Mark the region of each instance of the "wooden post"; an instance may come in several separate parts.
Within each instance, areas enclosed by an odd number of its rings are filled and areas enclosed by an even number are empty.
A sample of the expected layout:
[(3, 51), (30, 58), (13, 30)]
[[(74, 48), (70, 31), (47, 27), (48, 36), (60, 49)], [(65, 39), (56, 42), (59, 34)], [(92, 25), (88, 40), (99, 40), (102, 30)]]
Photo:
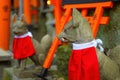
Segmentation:
[(14, 9), (16, 9), (17, 10), (19, 6), (19, 0), (14, 0), (13, 4), (14, 2), (13, 6), (14, 4)]
[(31, 17), (32, 15), (34, 19), (34, 23), (38, 23), (38, 11), (39, 1), (37, 0), (31, 0), (31, 7), (32, 5), (31, 13)]
[(88, 10), (86, 9), (82, 9), (82, 13), (81, 11), (82, 16), (85, 16), (83, 17), (87, 16)]
[(37, 7), (38, 7), (38, 3), (39, 5), (38, 0), (31, 0), (31, 2), (30, 2), (32, 6)]
[(99, 27), (101, 18), (102, 18), (103, 12), (103, 8), (101, 7), (97, 7), (94, 14), (93, 19), (93, 24), (91, 24), (93, 35), (96, 39), (96, 37)]
[(9, 49), (9, 45), (10, 33), (10, 13), (11, 7), (10, 9), (11, 5), (10, 6), (11, 1), (9, 0), (0, 0), (0, 48), (5, 49), (3, 50), (8, 50)]
[(23, 9), (24, 13), (24, 14), (26, 18), (27, 23), (30, 25), (32, 21), (31, 18), (31, 11), (30, 4), (30, 0), (23, 0), (24, 11)]
[(55, 25), (56, 35), (59, 31), (60, 23), (60, 20), (62, 16), (62, 12), (61, 8), (62, 10), (61, 4), (61, 0), (55, 0), (54, 8), (55, 6), (54, 12), (56, 24)]
[[(59, 44), (59, 41), (57, 37), (55, 37), (53, 41), (47, 56), (43, 65), (43, 68), (49, 68), (51, 65), (54, 55)], [(63, 29), (65, 24), (66, 24), (69, 19), (69, 17), (71, 13), (71, 9), (67, 9), (67, 11), (63, 14), (65, 15), (61, 18), (60, 22), (62, 23), (57, 27), (56, 25), (57, 29), (59, 29), (57, 33), (59, 34)], [(57, 14), (56, 13), (56, 15), (57, 15)]]

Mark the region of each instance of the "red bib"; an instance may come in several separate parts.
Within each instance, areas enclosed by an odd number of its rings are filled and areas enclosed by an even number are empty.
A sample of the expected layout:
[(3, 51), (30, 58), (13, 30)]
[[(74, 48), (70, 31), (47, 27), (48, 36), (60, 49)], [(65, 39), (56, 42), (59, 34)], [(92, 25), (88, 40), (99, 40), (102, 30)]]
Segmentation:
[(35, 55), (35, 50), (30, 36), (28, 35), (24, 36), (26, 37), (15, 38), (17, 37), (14, 38), (13, 43), (13, 49), (14, 59), (21, 59), (26, 58), (33, 55), (34, 53)]
[(72, 53), (69, 61), (68, 70), (68, 80), (100, 80), (100, 74), (98, 61), (95, 48), (94, 46), (88, 48), (77, 50), (79, 49), (75, 50), (72, 50)]

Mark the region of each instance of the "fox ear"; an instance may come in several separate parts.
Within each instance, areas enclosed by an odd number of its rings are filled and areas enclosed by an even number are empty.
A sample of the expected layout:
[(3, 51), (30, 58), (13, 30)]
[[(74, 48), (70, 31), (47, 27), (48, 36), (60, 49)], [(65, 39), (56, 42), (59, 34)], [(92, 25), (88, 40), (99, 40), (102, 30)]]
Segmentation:
[(17, 20), (17, 14), (14, 14), (12, 19), (12, 23), (15, 23)]
[(20, 21), (24, 22), (25, 23), (26, 23), (26, 19), (24, 14), (22, 14), (20, 18)]
[(80, 12), (75, 8), (73, 8), (72, 13), (73, 25), (74, 26), (75, 26), (80, 22), (82, 21), (80, 21), (82, 16)]

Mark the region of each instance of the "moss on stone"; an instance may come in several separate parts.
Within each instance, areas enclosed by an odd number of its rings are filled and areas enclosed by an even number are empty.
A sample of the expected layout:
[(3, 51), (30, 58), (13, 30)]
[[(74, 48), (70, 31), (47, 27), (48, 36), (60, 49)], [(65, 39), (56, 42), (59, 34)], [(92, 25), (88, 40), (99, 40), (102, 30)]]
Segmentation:
[(3, 73), (2, 80), (12, 80), (12, 76), (10, 74), (10, 72), (9, 74), (7, 69), (4, 69)]
[(66, 80), (67, 80), (67, 75), (68, 67), (68, 63), (71, 52), (71, 46), (69, 45), (63, 45), (59, 47), (57, 51), (57, 59), (58, 73), (59, 77), (64, 77), (65, 79)]

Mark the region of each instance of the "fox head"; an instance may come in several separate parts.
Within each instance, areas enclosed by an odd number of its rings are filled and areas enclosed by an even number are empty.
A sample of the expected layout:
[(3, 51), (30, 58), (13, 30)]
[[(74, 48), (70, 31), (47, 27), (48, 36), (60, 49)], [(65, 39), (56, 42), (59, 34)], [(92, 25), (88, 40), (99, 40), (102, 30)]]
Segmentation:
[(63, 30), (58, 36), (59, 39), (64, 42), (79, 43), (89, 42), (89, 41), (93, 40), (93, 36), (90, 24), (89, 23), (80, 13), (77, 9), (73, 8), (72, 11), (72, 18), (65, 26)]
[(27, 31), (27, 24), (25, 18), (25, 16), (23, 15), (18, 19), (17, 15), (15, 13), (12, 20), (12, 30), (15, 35), (19, 36), (25, 34)]

